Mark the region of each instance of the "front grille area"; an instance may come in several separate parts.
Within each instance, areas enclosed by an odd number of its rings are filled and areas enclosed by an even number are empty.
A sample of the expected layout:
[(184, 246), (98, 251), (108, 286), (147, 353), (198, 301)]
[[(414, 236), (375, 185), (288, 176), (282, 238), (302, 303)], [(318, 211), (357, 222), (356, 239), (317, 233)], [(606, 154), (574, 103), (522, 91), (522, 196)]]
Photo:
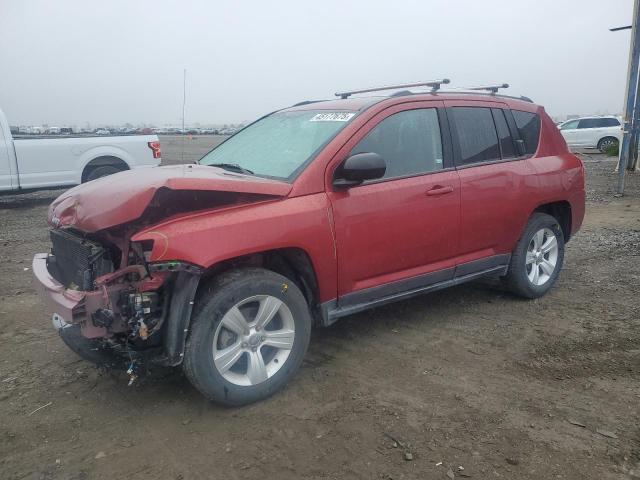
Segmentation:
[(108, 250), (97, 243), (86, 239), (72, 232), (57, 229), (49, 231), (52, 244), (52, 254), (48, 259), (47, 265), (52, 276), (66, 287), (86, 291), (94, 289), (95, 278), (113, 271), (113, 265)]

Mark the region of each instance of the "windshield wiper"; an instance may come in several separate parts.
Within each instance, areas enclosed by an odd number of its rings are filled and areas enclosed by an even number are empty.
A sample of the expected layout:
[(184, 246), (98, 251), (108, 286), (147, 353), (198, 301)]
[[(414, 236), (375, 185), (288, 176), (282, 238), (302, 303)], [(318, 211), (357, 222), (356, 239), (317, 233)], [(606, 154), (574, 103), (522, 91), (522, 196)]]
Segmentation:
[(253, 175), (253, 171), (242, 167), (236, 163), (212, 163), (207, 165), (213, 167), (218, 167), (226, 170), (235, 172)]

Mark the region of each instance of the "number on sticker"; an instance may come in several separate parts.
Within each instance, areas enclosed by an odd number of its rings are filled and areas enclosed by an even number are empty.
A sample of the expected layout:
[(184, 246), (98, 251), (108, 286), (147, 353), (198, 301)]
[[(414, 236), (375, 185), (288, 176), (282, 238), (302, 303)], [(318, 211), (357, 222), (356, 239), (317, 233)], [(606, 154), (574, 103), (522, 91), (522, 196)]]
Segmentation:
[(344, 112), (331, 112), (327, 113), (318, 113), (309, 120), (313, 122), (320, 121), (348, 122), (355, 114), (354, 113)]

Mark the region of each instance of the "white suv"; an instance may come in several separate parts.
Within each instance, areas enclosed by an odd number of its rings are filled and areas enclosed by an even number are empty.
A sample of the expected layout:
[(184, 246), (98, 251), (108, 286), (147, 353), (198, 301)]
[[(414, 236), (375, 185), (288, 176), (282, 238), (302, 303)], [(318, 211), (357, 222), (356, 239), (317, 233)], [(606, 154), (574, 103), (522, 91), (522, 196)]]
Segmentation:
[(622, 138), (622, 130), (621, 123), (618, 118), (611, 116), (605, 117), (585, 117), (566, 121), (558, 126), (569, 147), (574, 148), (596, 148), (603, 152), (613, 145), (618, 145)]

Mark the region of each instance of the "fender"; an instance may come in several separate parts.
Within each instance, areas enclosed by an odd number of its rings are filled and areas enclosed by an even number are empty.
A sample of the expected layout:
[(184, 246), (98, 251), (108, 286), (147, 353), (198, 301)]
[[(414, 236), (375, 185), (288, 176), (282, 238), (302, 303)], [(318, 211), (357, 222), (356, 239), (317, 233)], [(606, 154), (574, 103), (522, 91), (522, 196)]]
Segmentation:
[[(266, 251), (289, 248), (297, 248), (306, 252), (314, 268), (318, 284), (319, 302), (337, 298), (337, 260), (328, 200), (325, 193), (244, 205), (221, 210), (204, 212), (181, 216), (147, 228), (132, 236), (131, 241), (152, 243), (149, 263), (173, 261), (186, 262), (208, 270), (224, 261)], [(289, 225), (298, 226), (294, 231), (290, 231)]]

